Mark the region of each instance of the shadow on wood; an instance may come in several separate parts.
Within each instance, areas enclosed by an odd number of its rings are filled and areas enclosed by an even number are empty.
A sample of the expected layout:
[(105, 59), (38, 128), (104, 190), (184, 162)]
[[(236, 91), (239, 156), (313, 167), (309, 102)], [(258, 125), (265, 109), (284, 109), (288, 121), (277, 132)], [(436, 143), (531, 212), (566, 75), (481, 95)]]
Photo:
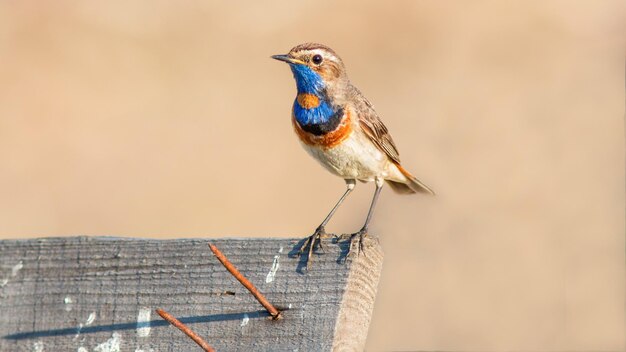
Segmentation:
[(358, 351), (363, 349), (370, 320), (382, 263), (382, 251), (375, 237), (366, 238), (366, 253), (340, 264), (348, 246), (347, 242), (326, 241), (325, 254), (315, 255), (312, 271), (302, 273), (303, 263), (300, 258), (290, 256), (300, 239), (211, 239), (228, 257), (283, 313), (284, 320), (273, 321), (254, 298), (226, 271), (209, 250), (205, 239), (155, 240), (96, 237), (73, 237), (30, 240), (0, 240), (0, 351), (64, 350), (87, 351), (145, 350), (174, 351), (198, 349), (194, 342), (154, 314), (154, 309), (163, 308), (191, 327), (218, 351), (254, 350), (259, 351)]

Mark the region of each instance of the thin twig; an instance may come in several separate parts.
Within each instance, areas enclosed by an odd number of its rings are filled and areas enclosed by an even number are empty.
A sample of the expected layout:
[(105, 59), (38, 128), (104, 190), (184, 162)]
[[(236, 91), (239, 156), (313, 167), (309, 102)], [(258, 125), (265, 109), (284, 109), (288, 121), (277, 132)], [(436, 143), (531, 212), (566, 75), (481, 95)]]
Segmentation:
[(210, 249), (216, 257), (231, 274), (247, 289), (268, 312), (274, 320), (282, 319), (282, 315), (280, 311), (276, 309), (256, 287), (247, 279), (238, 270), (225, 256), (215, 245), (209, 244)]
[(188, 327), (176, 318), (165, 311), (161, 309), (156, 309), (156, 311), (161, 317), (180, 330), (184, 333), (200, 346), (206, 352), (215, 352), (215, 350), (205, 341)]

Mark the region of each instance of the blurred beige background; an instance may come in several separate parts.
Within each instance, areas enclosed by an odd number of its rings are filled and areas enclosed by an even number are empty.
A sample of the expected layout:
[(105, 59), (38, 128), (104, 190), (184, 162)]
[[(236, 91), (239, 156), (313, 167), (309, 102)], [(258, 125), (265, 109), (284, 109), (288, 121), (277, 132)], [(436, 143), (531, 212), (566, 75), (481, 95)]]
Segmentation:
[[(117, 2), (75, 1), (4, 1), (0, 3), (0, 238), (17, 238), (87, 234), (155, 237), (238, 236), (305, 236), (315, 228), (344, 189), (343, 182), (326, 172), (301, 149), (291, 128), (290, 111), (296, 88), (287, 66), (268, 58), (304, 41), (318, 41), (333, 47), (343, 57), (354, 83), (372, 100), (397, 142), (405, 165), (439, 193), (436, 198), (401, 197), (385, 189), (372, 228), (381, 238), (387, 256), (367, 346), (369, 350), (617, 351), (625, 349), (624, 190), (624, 2), (524, 1), (437, 1), (370, 3), (298, 2), (223, 3), (147, 1)], [(356, 231), (362, 223), (374, 186), (360, 185), (328, 228), (335, 232)]]

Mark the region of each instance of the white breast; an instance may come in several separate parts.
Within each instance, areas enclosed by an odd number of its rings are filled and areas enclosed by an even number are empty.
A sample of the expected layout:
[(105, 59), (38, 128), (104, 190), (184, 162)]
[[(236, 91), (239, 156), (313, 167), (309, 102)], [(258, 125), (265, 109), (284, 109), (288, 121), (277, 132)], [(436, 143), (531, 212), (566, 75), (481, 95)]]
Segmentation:
[(376, 176), (394, 180), (403, 181), (404, 177), (386, 155), (375, 146), (364, 133), (357, 128), (349, 137), (337, 145), (331, 148), (326, 148), (317, 146), (313, 146), (302, 143), (304, 149), (324, 166), (327, 170), (336, 175), (346, 179), (357, 179), (363, 181), (372, 181)]

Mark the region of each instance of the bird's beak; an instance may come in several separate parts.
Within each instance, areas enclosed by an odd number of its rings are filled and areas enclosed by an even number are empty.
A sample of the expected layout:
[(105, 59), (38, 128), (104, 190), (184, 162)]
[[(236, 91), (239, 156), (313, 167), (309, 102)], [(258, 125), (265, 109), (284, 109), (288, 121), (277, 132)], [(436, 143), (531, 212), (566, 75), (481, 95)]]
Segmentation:
[(305, 62), (289, 57), (291, 56), (285, 55), (272, 55), (271, 58), (291, 64), (305, 64)]

